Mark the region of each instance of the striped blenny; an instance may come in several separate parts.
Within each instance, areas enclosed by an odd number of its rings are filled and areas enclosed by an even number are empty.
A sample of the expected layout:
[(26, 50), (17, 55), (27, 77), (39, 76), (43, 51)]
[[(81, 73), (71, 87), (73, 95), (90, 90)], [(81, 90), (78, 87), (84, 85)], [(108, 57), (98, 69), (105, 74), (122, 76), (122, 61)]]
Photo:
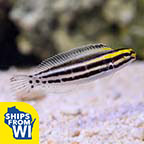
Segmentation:
[(56, 92), (56, 87), (60, 86), (60, 87), (64, 85), (66, 87), (69, 85), (73, 84), (75, 85), (88, 82), (94, 80), (104, 77), (116, 71), (117, 71), (128, 64), (132, 62), (136, 59), (136, 54), (131, 48), (127, 48), (113, 49), (104, 44), (99, 43), (101, 44), (91, 44), (77, 48), (75, 48), (69, 51), (56, 55), (45, 60), (37, 67), (35, 73), (30, 75), (17, 75), (12, 77), (11, 80), (12, 85), (18, 90), (24, 90), (28, 92), (29, 92), (33, 89), (39, 87), (50, 88), (54, 86)]

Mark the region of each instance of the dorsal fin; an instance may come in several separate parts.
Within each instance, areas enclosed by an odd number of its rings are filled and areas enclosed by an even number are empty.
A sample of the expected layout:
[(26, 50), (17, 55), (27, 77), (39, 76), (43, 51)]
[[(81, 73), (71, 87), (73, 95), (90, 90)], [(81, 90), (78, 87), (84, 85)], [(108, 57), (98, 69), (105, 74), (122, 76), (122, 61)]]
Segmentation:
[(38, 71), (41, 70), (48, 69), (54, 66), (62, 64), (62, 63), (70, 61), (76, 58), (81, 58), (83, 56), (95, 53), (99, 53), (107, 50), (108, 51), (113, 49), (104, 44), (100, 43), (98, 44), (91, 44), (87, 45), (77, 48), (73, 48), (73, 49), (68, 51), (54, 56), (46, 59), (47, 60), (42, 61), (42, 62), (38, 67)]

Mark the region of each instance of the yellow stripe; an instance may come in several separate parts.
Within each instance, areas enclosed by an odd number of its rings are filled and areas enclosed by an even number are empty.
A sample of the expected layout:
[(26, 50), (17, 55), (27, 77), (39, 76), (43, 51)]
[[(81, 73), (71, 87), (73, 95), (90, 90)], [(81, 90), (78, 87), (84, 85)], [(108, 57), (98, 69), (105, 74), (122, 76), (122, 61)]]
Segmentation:
[(128, 53), (132, 50), (130, 49), (126, 50), (121, 50), (113, 53), (107, 54), (101, 57), (96, 58), (92, 60), (86, 62), (84, 63), (88, 64), (96, 62), (110, 58), (112, 58), (119, 55), (123, 53)]
[(108, 50), (112, 50), (112, 48), (105, 47), (103, 48), (98, 49), (102, 51)]

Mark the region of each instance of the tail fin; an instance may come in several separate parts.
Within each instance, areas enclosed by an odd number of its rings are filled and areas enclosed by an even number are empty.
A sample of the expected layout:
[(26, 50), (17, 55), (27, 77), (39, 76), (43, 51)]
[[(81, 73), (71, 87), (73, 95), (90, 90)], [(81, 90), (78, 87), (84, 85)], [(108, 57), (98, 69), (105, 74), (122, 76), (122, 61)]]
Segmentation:
[(38, 84), (35, 83), (35, 78), (31, 76), (27, 75), (17, 75), (13, 76), (10, 80), (11, 84), (11, 88), (12, 92), (17, 99), (26, 101), (29, 100), (37, 100), (41, 99), (45, 97), (45, 95), (42, 91), (38, 91), (40, 90), (36, 88), (38, 88)]
[(21, 95), (19, 96), (30, 93), (31, 91), (34, 87), (33, 81), (32, 78), (26, 75), (17, 75), (15, 76), (14, 76), (10, 79), (12, 92), (13, 92), (17, 95)]

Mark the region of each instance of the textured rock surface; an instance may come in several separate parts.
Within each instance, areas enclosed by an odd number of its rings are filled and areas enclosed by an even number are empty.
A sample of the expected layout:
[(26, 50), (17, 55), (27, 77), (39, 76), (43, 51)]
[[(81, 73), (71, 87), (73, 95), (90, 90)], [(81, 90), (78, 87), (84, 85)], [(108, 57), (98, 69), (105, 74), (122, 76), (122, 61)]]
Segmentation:
[(11, 19), (19, 26), (21, 30), (21, 34), (18, 39), (19, 49), (26, 49), (34, 53), (42, 58), (46, 57), (55, 53), (58, 51), (66, 50), (80, 45), (89, 43), (100, 42), (112, 44), (113, 47), (130, 47), (134, 48), (137, 52), (139, 58), (144, 58), (144, 54), (140, 51), (144, 50), (143, 45), (144, 33), (144, 4), (143, 0), (135, 1), (137, 0), (126, 0), (128, 1), (120, 0), (116, 1), (116, 0), (61, 0), (30, 0), (26, 2), (23, 0), (17, 0), (13, 9), (11, 12)]
[[(144, 63), (140, 62), (136, 62), (120, 71), (115, 74), (111, 77), (99, 80), (86, 86), (85, 88), (81, 87), (79, 91), (60, 94), (50, 94), (48, 92), (46, 98), (30, 101), (26, 101), (35, 107), (39, 114), (40, 118), (40, 143), (43, 144), (103, 144), (144, 144)], [(9, 89), (9, 79), (14, 73), (18, 73), (21, 71), (12, 69), (7, 72), (0, 72), (0, 101), (14, 101), (12, 94)]]

